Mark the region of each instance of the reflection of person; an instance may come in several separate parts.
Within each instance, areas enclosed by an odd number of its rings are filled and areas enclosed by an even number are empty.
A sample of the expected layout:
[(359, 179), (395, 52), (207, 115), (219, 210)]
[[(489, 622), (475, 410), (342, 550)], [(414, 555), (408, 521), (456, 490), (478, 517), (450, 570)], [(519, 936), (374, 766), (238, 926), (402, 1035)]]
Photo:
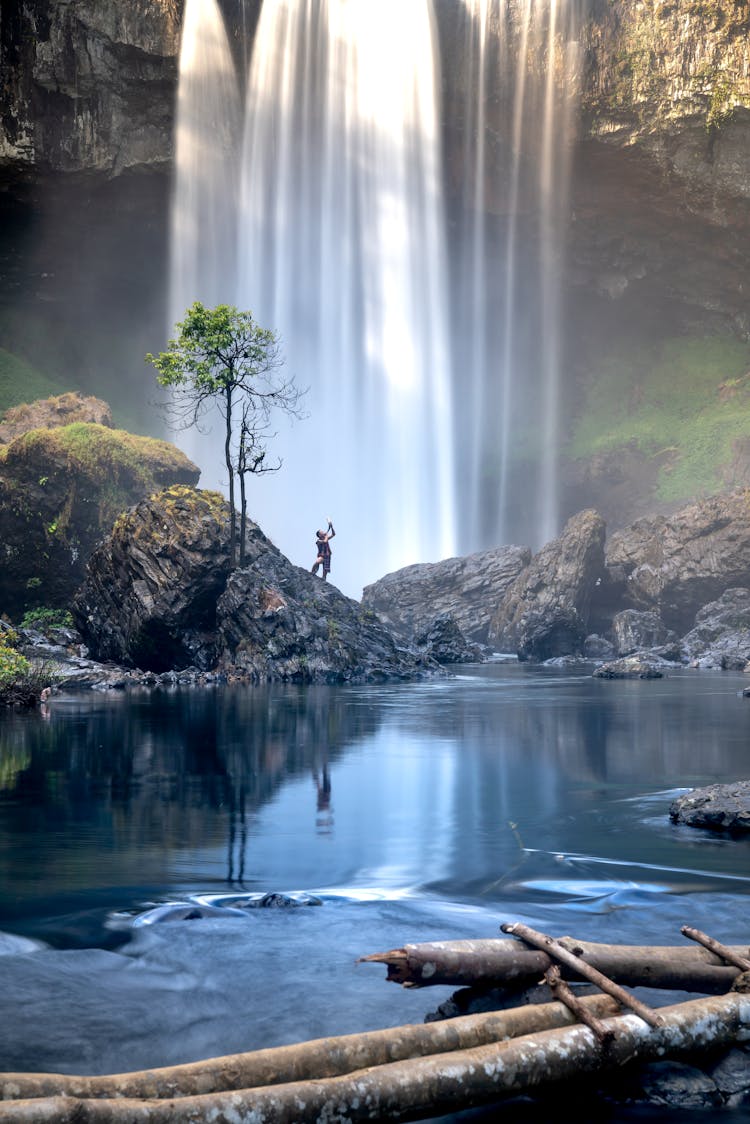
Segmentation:
[(317, 555), (316, 560), (311, 569), (312, 574), (317, 574), (318, 569), (322, 564), (322, 577), (325, 582), (331, 567), (331, 554), (330, 539), (335, 536), (335, 531), (329, 517), (327, 531), (318, 530), (316, 533), (316, 545)]

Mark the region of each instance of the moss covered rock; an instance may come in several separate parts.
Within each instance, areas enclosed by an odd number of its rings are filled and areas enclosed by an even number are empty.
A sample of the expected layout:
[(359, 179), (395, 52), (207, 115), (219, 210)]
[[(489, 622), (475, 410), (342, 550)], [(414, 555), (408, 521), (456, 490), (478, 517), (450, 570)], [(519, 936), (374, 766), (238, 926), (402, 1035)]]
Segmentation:
[(34, 429), (63, 427), (78, 422), (93, 423), (112, 428), (113, 424), (110, 406), (102, 400), (91, 396), (85, 396), (77, 392), (68, 392), (61, 395), (13, 406), (6, 411), (0, 423), (0, 444), (8, 444), (17, 437)]
[(100, 424), (77, 422), (52, 428), (38, 428), (24, 432), (0, 448), (0, 609), (15, 618), (35, 606), (66, 607), (83, 579), (86, 563), (96, 544), (111, 530), (116, 517), (144, 496), (175, 483), (196, 484), (200, 473), (182, 452), (168, 442), (138, 436)]

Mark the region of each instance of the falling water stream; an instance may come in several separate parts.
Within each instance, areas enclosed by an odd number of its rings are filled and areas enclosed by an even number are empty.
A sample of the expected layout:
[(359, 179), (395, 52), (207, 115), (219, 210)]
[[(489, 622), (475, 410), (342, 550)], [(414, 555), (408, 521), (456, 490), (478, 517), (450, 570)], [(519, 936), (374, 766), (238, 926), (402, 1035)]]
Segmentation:
[[(225, 301), (253, 311), (260, 323), (279, 331), (288, 372), (307, 392), (305, 421), (279, 425), (274, 447), (284, 462), (280, 474), (257, 481), (251, 493), (251, 514), (295, 563), (312, 563), (314, 531), (331, 515), (337, 528), (332, 579), (355, 597), (364, 584), (397, 567), (518, 540), (537, 545), (556, 534), (560, 512), (557, 478), (562, 343), (560, 293), (576, 83), (578, 0), (456, 0), (458, 58), (448, 57), (445, 70), (462, 74), (461, 171), (457, 192), (444, 160), (443, 138), (452, 74), (442, 84), (433, 0), (357, 0), (264, 0), (252, 41), (235, 58), (250, 58), (247, 74), (237, 74), (217, 4), (188, 0), (182, 46), (173, 237), (172, 314), (176, 320), (192, 300)], [(192, 436), (187, 447), (204, 469), (203, 484), (223, 484), (212, 439)]]

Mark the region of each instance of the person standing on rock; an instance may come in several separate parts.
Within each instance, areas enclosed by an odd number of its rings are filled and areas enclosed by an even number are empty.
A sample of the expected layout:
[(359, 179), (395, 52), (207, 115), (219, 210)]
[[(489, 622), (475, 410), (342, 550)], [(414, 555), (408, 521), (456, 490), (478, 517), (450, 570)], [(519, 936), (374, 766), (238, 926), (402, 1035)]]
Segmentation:
[(311, 569), (312, 574), (317, 574), (318, 569), (322, 564), (322, 577), (325, 582), (331, 567), (331, 554), (330, 539), (335, 536), (335, 531), (329, 517), (327, 531), (318, 530), (316, 533), (316, 545), (317, 555), (316, 560)]

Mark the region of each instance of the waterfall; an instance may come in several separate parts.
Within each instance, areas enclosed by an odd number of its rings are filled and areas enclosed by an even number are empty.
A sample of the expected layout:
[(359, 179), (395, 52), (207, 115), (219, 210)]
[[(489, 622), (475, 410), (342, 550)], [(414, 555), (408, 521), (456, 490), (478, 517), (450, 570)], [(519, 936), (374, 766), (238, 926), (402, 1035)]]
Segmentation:
[[(281, 418), (273, 450), (284, 459), (281, 472), (250, 482), (250, 514), (294, 562), (312, 564), (314, 533), (331, 516), (336, 527), (332, 580), (350, 595), (393, 568), (517, 540), (538, 545), (557, 532), (562, 319), (560, 287), (578, 63), (576, 33), (581, 0), (456, 0), (448, 89), (460, 72), (461, 105), (443, 104), (432, 0), (263, 0), (250, 44), (247, 0), (243, 0), (235, 28), (242, 40), (233, 60), (216, 0), (187, 0), (180, 61), (170, 307), (173, 324), (193, 300), (234, 303), (280, 334), (287, 372), (307, 391), (308, 418), (291, 425)], [(203, 485), (223, 484), (216, 450), (194, 435), (182, 443), (203, 467)], [(452, 113), (460, 118), (448, 166), (443, 164), (443, 127)]]
[[(560, 292), (578, 70), (577, 35), (581, 14), (578, 0), (464, 0), (463, 32), (465, 105), (463, 110), (464, 168), (460, 205), (462, 235), (457, 250), (461, 288), (456, 297), (456, 343), (468, 357), (469, 371), (463, 377), (470, 389), (459, 425), (470, 437), (468, 458), (458, 465), (473, 501), (465, 510), (460, 537), (477, 548), (515, 540), (539, 546), (557, 533), (559, 516), (557, 465), (559, 453), (560, 377), (562, 338)], [(486, 140), (494, 136), (492, 152)]]
[(433, 560), (455, 553), (449, 317), (443, 206), (435, 36), (429, 0), (356, 0), (266, 0), (261, 10), (248, 81), (240, 195), (240, 303), (281, 333), (289, 372), (308, 389), (309, 419), (280, 437), (284, 467), (276, 480), (265, 479), (253, 499), (256, 518), (293, 559), (310, 564), (314, 531), (330, 513), (341, 538), (334, 545), (333, 580), (358, 596), (363, 584), (406, 563)]
[(234, 300), (235, 280), (237, 150), (239, 141), (240, 105), (236, 74), (221, 13), (215, 0), (187, 0), (183, 25), (180, 55), (180, 73), (176, 117), (175, 168), (172, 210), (169, 316), (169, 331), (191, 303), (199, 299), (209, 306)]

